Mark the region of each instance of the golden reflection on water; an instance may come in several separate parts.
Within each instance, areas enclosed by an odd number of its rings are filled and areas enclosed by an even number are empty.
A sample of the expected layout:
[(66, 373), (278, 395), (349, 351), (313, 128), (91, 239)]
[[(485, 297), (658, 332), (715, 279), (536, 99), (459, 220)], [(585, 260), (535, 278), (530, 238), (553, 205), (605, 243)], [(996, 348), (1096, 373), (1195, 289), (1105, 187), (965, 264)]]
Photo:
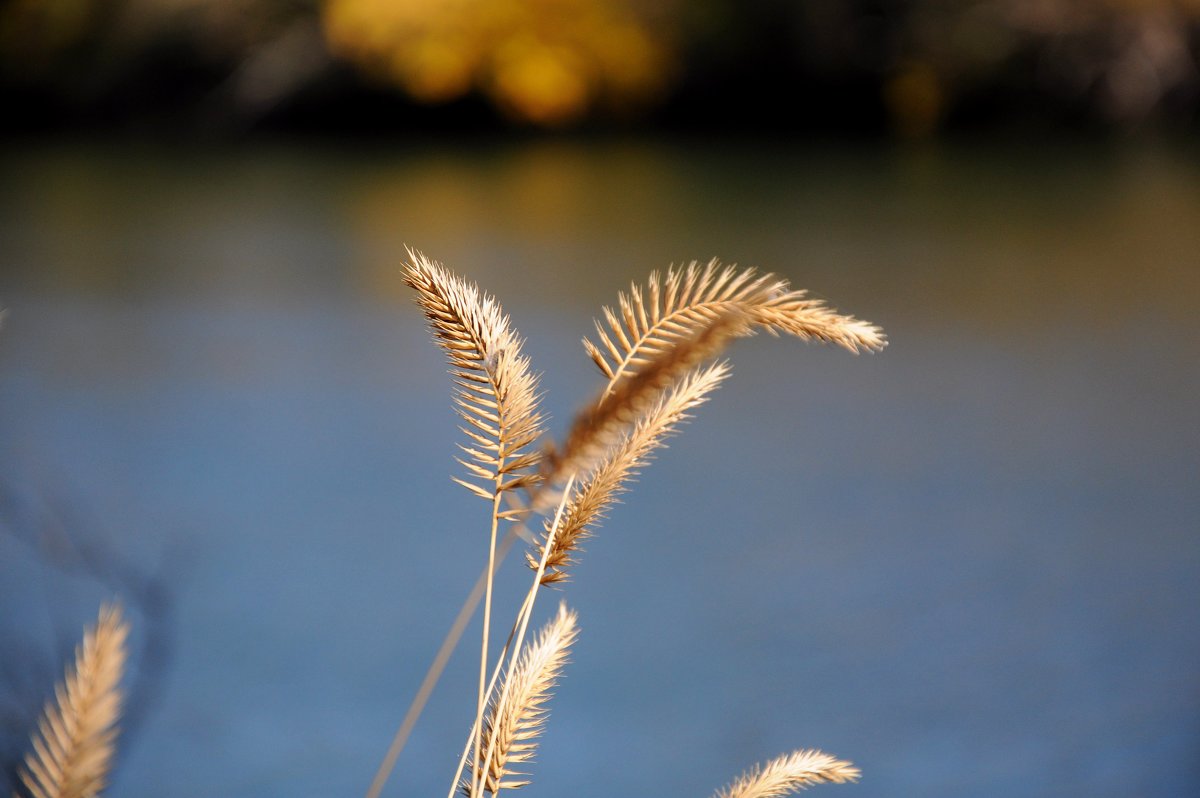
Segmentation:
[(610, 301), (615, 288), (675, 261), (716, 257), (779, 272), (837, 301), (853, 295), (865, 315), (894, 315), (914, 323), (1046, 329), (1065, 322), (1120, 327), (1147, 316), (1172, 318), (1193, 335), (1200, 284), (1200, 174), (1192, 161), (1169, 149), (1017, 151), (1009, 150), (744, 147), (545, 143), (520, 146), (357, 155), (280, 148), (225, 156), (137, 155), (51, 148), (5, 164), (0, 223), (10, 244), (0, 288), (121, 296), (158, 294), (247, 296), (263, 302), (337, 294), (406, 303), (397, 268), (407, 243), (491, 286), (514, 281), (537, 292), (538, 300)]
[[(1079, 156), (1076, 162), (1011, 163), (992, 153), (976, 159), (958, 154), (834, 154), (831, 162), (802, 152), (782, 156), (691, 152), (552, 147), (475, 160), (441, 159), (380, 169), (351, 197), (354, 237), (365, 248), (359, 266), (372, 275), (369, 291), (396, 284), (395, 263), (402, 239), (484, 280), (499, 260), (524, 255), (544, 287), (570, 293), (608, 285), (605, 302), (615, 286), (681, 259), (718, 257), (781, 272), (832, 297), (874, 295), (869, 304), (881, 311), (918, 317), (928, 323), (976, 324), (984, 321), (1042, 329), (1066, 322), (1118, 327), (1146, 314), (1167, 315), (1192, 326), (1200, 289), (1200, 176), (1167, 153), (1153, 152), (1114, 158)], [(592, 270), (618, 272), (575, 283), (551, 279), (551, 271), (573, 267), (541, 252), (581, 250), (591, 257)]]

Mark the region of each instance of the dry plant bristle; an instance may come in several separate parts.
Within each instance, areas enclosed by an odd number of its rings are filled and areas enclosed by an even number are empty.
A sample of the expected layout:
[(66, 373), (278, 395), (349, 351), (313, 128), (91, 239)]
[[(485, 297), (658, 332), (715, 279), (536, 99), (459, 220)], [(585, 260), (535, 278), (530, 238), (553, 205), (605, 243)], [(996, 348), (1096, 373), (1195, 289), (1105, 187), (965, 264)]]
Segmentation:
[(850, 316), (840, 315), (819, 300), (809, 298), (804, 290), (792, 290), (786, 280), (769, 273), (758, 275), (754, 269), (722, 268), (715, 259), (703, 267), (694, 262), (685, 267), (668, 269), (665, 280), (655, 271), (644, 289), (633, 284), (629, 293), (619, 293), (618, 311), (604, 307), (605, 324), (595, 321), (598, 345), (585, 337), (584, 348), (613, 386), (646, 366), (653, 357), (675, 345), (716, 316), (735, 308), (746, 314), (750, 322), (744, 331), (747, 335), (760, 328), (773, 333), (784, 332), (805, 339), (814, 339), (838, 344), (852, 351), (882, 349), (887, 341), (880, 328)]
[(114, 758), (121, 694), (118, 685), (124, 669), (128, 628), (117, 605), (105, 605), (100, 611), (97, 625), (87, 631), (77, 651), (73, 668), (68, 668), (64, 681), (57, 686), (55, 699), (47, 703), (32, 742), (34, 750), (27, 756), (20, 776), (33, 798), (93, 798), (103, 789)]
[(568, 474), (587, 474), (651, 407), (685, 375), (705, 361), (718, 355), (731, 339), (746, 333), (747, 315), (735, 307), (715, 315), (696, 327), (689, 336), (675, 340), (629, 378), (621, 381), (614, 392), (602, 395), (591, 405), (577, 416), (560, 451), (550, 451), (544, 463), (544, 485), (549, 486)]
[[(493, 794), (502, 789), (513, 789), (527, 785), (530, 780), (521, 778), (527, 774), (513, 770), (514, 766), (531, 761), (536, 748), (536, 739), (543, 730), (548, 713), (547, 703), (567, 658), (570, 648), (577, 636), (577, 615), (561, 603), (557, 615), (544, 627), (538, 638), (525, 647), (510, 677), (512, 685), (496, 694), (504, 696), (500, 707), (492, 703), (484, 720), (481, 742), (472, 758), (477, 779), (486, 767), (486, 777), (482, 778), (483, 789)], [(471, 780), (464, 777), (461, 787), (466, 794), (470, 794)], [(494, 748), (490, 764), (482, 762), (490, 746)]]
[(508, 321), (495, 299), (418, 252), (409, 249), (410, 261), (404, 265), (404, 281), (417, 291), (417, 299), (436, 338), (447, 354), (456, 388), (454, 396), (457, 412), (466, 424), (460, 428), (470, 443), (459, 447), (467, 457), (459, 459), (472, 481), (453, 478), (473, 493), (491, 501), (497, 493), (527, 486), (539, 477), (536, 467), (542, 452), (529, 446), (543, 434), (543, 418), (539, 412), (537, 379), (530, 373), (528, 359), (520, 354), (521, 341), (511, 330)]
[[(705, 368), (696, 369), (682, 379), (670, 393), (662, 397), (621, 440), (595, 469), (587, 480), (574, 490), (554, 537), (546, 562), (542, 585), (567, 580), (567, 568), (574, 564), (574, 554), (593, 527), (604, 518), (608, 509), (626, 489), (626, 484), (649, 462), (654, 451), (666, 445), (665, 439), (676, 432), (679, 425), (690, 418), (690, 411), (702, 404), (730, 373), (728, 363), (717, 363)], [(536, 543), (536, 548), (526, 553), (526, 561), (531, 569), (537, 570), (545, 541), (550, 531), (551, 521), (547, 519), (545, 532)]]
[(849, 762), (840, 760), (816, 750), (801, 750), (779, 757), (763, 765), (756, 767), (745, 773), (727, 787), (717, 792), (713, 798), (779, 798), (818, 783), (843, 783), (857, 780), (861, 775), (860, 771)]

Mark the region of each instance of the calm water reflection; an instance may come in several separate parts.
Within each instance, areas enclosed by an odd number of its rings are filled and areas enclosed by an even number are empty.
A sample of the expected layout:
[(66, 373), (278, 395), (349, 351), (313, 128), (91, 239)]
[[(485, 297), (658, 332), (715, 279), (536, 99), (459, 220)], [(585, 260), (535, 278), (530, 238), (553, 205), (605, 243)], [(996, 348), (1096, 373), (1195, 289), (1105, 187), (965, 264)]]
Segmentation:
[[(798, 746), (819, 747), (857, 761), (867, 776), (846, 795), (1195, 795), (1200, 788), (1200, 586), (1200, 439), (1195, 397), (1200, 394), (1200, 172), (1194, 152), (1066, 146), (927, 150), (540, 142), (523, 146), (352, 152), (276, 146), (217, 154), (88, 147), (28, 147), (0, 158), (0, 299), (9, 312), (0, 341), (0, 629), (7, 756), (82, 624), (111, 588), (159, 577), (170, 613), (135, 618), (147, 685), (113, 795), (352, 795), (363, 791), (426, 664), (484, 556), (480, 508), (448, 482), (455, 435), (443, 366), (397, 276), (404, 243), (419, 247), (495, 291), (525, 336), (559, 429), (597, 382), (577, 343), (599, 306), (654, 267), (711, 256), (775, 271), (888, 329), (893, 345), (881, 355), (857, 358), (789, 341), (750, 340), (734, 349), (735, 377), (652, 469), (594, 542), (565, 597), (580, 610), (584, 636), (558, 696), (531, 790), (589, 795), (707, 795), (752, 762)], [(448, 675), (391, 784), (393, 796), (444, 791), (467, 723), (472, 668), (466, 657)]]

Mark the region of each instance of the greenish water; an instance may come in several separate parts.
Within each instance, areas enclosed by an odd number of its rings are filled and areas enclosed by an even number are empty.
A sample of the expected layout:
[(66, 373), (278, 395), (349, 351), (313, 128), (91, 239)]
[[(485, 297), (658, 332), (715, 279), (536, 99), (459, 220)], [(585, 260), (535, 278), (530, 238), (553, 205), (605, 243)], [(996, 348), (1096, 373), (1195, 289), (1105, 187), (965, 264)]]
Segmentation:
[[(889, 331), (889, 349), (860, 358), (791, 341), (747, 340), (733, 348), (734, 378), (650, 470), (596, 538), (564, 596), (580, 613), (584, 636), (557, 696), (530, 790), (579, 794), (708, 795), (752, 763), (798, 747), (817, 747), (856, 761), (867, 775), (847, 795), (1196, 795), (1200, 738), (1200, 493), (1200, 164), (1193, 151), (1145, 145), (903, 148), (767, 144), (541, 143), (467, 149), (427, 145), (365, 150), (262, 145), (224, 153), (98, 145), (10, 147), (0, 158), (0, 452), (0, 693), (10, 760), (81, 625), (113, 590), (136, 591), (137, 712), (112, 795), (350, 795), (363, 792), (424, 669), (484, 558), (483, 510), (450, 482), (456, 434), (445, 370), (397, 274), (407, 243), (480, 282), (509, 310), (548, 392), (544, 403), (559, 431), (598, 382), (578, 343), (601, 306), (656, 267), (713, 257), (776, 272)], [(445, 791), (469, 720), (473, 669), (466, 655), (456, 661), (399, 766), (390, 795)], [(507, 599), (523, 579), (515, 565), (505, 571)]]

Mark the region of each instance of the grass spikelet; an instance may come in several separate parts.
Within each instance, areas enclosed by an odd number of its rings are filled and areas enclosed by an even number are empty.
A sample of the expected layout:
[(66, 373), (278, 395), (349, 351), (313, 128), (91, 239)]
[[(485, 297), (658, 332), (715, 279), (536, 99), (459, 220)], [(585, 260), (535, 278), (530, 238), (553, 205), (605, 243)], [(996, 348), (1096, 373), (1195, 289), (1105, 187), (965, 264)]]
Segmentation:
[[(666, 445), (665, 439), (677, 431), (678, 426), (690, 418), (690, 411), (702, 404), (730, 373), (728, 363), (718, 363), (691, 372), (667, 395), (662, 397), (596, 468), (587, 480), (575, 489), (554, 537), (541, 581), (543, 585), (564, 581), (581, 542), (589, 536), (590, 530), (604, 518), (608, 509), (626, 489), (626, 484), (649, 462), (654, 451)], [(536, 543), (536, 548), (526, 553), (526, 563), (536, 571), (552, 521), (547, 519), (545, 532)]]
[(804, 290), (784, 290), (771, 297), (765, 302), (753, 308), (752, 313), (756, 323), (770, 332), (782, 332), (806, 340), (815, 340), (839, 345), (855, 354), (861, 351), (879, 351), (886, 347), (887, 339), (882, 330), (872, 323), (839, 313), (820, 300), (809, 298)]
[[(537, 639), (526, 646), (500, 694), (500, 700), (491, 704), (484, 720), (482, 737), (473, 758), (476, 779), (482, 778), (483, 789), (495, 795), (500, 789), (515, 789), (528, 784), (527, 774), (513, 768), (531, 761), (536, 749), (536, 739), (543, 731), (548, 712), (547, 703), (568, 656), (569, 650), (577, 636), (577, 616), (560, 603), (557, 616), (544, 627)], [(470, 794), (472, 780), (465, 778), (460, 786), (465, 794)], [(490, 749), (490, 763), (484, 761)]]
[[(584, 338), (585, 349), (609, 381), (593, 402), (577, 415), (559, 447), (549, 443), (540, 453), (529, 450), (541, 431), (536, 383), (495, 300), (412, 249), (404, 280), (415, 289), (438, 342), (447, 350), (458, 391), (454, 397), (470, 443), (463, 464), (473, 481), (456, 480), (493, 503), (487, 563), (431, 664), (366, 794), (377, 798), (448, 659), (481, 600), (483, 612), (475, 718), (448, 787), (448, 798), (459, 791), (471, 798), (528, 785), (523, 766), (532, 760), (547, 717), (549, 698), (577, 633), (575, 616), (563, 606), (534, 642), (524, 643), (538, 593), (546, 585), (565, 581), (581, 545), (653, 456), (730, 373), (727, 363), (711, 364), (732, 339), (763, 331), (838, 344), (852, 351), (883, 349), (887, 339), (875, 325), (838, 313), (774, 275), (712, 263), (670, 269), (619, 295), (616, 309), (606, 307), (596, 329), (598, 344)], [(850, 764), (815, 751), (797, 751), (746, 772), (714, 798), (775, 798), (818, 783), (853, 781), (860, 772)], [(534, 544), (526, 559), (535, 572), (504, 645), (493, 660), (489, 646), (495, 569), (519, 534)], [(532, 512), (546, 516), (541, 536), (532, 540), (524, 516)], [(519, 520), (498, 544), (496, 527), (501, 519)], [(523, 488), (524, 504), (512, 488)], [(546, 513), (557, 505), (552, 522)]]
[(603, 394), (590, 406), (577, 416), (560, 451), (549, 451), (544, 463), (546, 487), (569, 474), (587, 474), (649, 409), (653, 407), (678, 380), (705, 361), (718, 355), (732, 338), (745, 334), (747, 315), (733, 307), (708, 319), (689, 336), (674, 341), (630, 378), (620, 381), (615, 391)]
[(849, 762), (840, 760), (816, 750), (799, 750), (756, 767), (745, 773), (727, 787), (717, 792), (713, 798), (777, 798), (791, 794), (814, 784), (827, 783), (843, 783), (857, 780), (861, 775), (860, 771)]
[(715, 259), (703, 267), (694, 262), (685, 267), (667, 269), (665, 280), (655, 271), (644, 289), (634, 284), (628, 293), (619, 293), (617, 311), (604, 307), (604, 323), (595, 321), (598, 344), (584, 338), (584, 348), (609, 381), (609, 391), (614, 391), (619, 383), (647, 366), (657, 356), (688, 337), (720, 314), (736, 309), (747, 315), (749, 322), (742, 334), (751, 334), (758, 329), (839, 344), (852, 351), (882, 349), (887, 343), (882, 331), (873, 324), (840, 314), (800, 290), (792, 290), (787, 281), (772, 274), (759, 274), (753, 269), (722, 268)]
[(417, 301), (424, 312), (434, 336), (447, 354), (455, 386), (454, 401), (469, 443), (459, 446), (466, 456), (457, 460), (466, 468), (469, 480), (453, 479), (478, 496), (492, 501), (497, 493), (527, 486), (539, 476), (535, 468), (542, 453), (530, 445), (543, 434), (543, 418), (538, 410), (539, 397), (536, 378), (529, 371), (528, 359), (520, 354), (521, 340), (510, 330), (509, 321), (494, 298), (481, 292), (478, 287), (449, 272), (441, 265), (410, 249), (410, 261), (404, 265), (404, 281), (417, 291)]
[(32, 741), (33, 750), (26, 758), (21, 777), (33, 798), (93, 798), (103, 789), (114, 758), (121, 694), (118, 684), (124, 669), (128, 628), (117, 605), (105, 605), (100, 611), (96, 625), (87, 631), (77, 651), (73, 667), (68, 669), (64, 681), (57, 686), (55, 699), (47, 703)]

